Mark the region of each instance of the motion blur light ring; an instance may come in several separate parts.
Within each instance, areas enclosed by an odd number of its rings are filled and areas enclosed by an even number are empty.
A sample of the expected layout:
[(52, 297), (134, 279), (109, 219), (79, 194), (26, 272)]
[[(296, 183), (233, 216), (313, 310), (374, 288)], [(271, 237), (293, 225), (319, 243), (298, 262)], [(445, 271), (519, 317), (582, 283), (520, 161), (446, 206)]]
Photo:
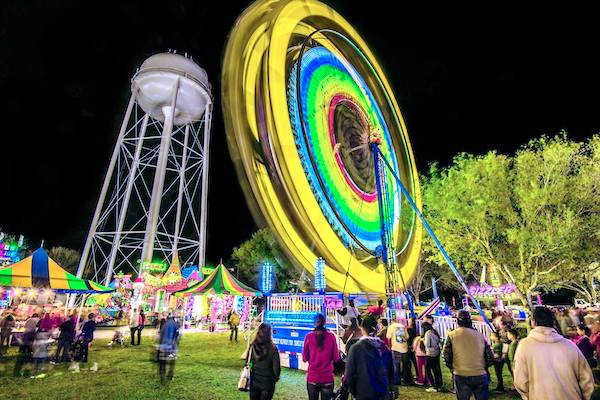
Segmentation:
[[(314, 261), (323, 256), (328, 267), (324, 270), (329, 288), (351, 292), (365, 291), (381, 293), (385, 291), (385, 269), (374, 256), (381, 243), (379, 208), (375, 187), (372, 154), (368, 146), (375, 131), (380, 137), (380, 148), (415, 200), (420, 205), (418, 177), (406, 130), (396, 101), (381, 69), (368, 47), (351, 25), (330, 8), (314, 0), (264, 0), (255, 3), (243, 13), (232, 30), (225, 54), (222, 81), (223, 108), (229, 148), (247, 199), (256, 220), (270, 227), (293, 262), (314, 274)], [(386, 183), (387, 203), (390, 207), (394, 244), (398, 252), (397, 263), (406, 281), (410, 280), (416, 270), (421, 244), (421, 228), (390, 175)]]

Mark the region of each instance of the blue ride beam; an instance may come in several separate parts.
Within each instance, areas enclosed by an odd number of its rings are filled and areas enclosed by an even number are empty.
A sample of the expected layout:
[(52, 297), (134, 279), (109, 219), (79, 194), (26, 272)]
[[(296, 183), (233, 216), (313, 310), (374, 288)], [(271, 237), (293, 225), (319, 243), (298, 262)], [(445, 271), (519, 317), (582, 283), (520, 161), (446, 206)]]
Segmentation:
[(402, 192), (417, 215), (425, 228), (428, 232), (443, 256), (453, 273), (480, 314), (493, 332), (497, 331), (486, 316), (478, 302), (470, 293), (464, 279), (454, 264), (432, 229), (421, 212), (420, 211), (400, 179), (381, 151), (378, 146), (373, 146), (376, 152), (380, 155), (386, 166), (391, 172), (398, 184)]
[[(381, 227), (382, 253), (383, 261), (387, 269), (390, 261), (389, 258), (389, 246), (393, 246), (393, 244), (388, 242), (387, 238), (388, 230), (384, 208), (383, 195), (383, 186), (380, 178), (381, 176), (380, 171), (381, 167), (379, 163), (378, 150), (377, 144), (371, 143), (371, 148), (374, 158), (374, 166), (376, 177), (375, 181), (376, 181), (377, 194), (379, 205), (380, 221)], [(412, 318), (416, 321), (417, 317), (411, 297), (408, 289), (404, 287), (404, 292), (411, 315)], [(395, 257), (395, 248), (392, 253), (392, 256)], [(396, 300), (394, 292), (394, 303)], [(394, 286), (394, 291), (397, 289)]]

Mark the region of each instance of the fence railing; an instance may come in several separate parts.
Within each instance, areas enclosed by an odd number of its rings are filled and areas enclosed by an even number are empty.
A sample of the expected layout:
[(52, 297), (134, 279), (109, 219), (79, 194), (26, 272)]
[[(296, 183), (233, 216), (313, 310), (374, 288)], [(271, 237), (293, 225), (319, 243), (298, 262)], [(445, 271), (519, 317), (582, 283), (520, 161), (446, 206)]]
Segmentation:
[[(451, 330), (456, 329), (458, 325), (455, 318), (447, 316), (441, 317), (434, 316), (434, 327), (437, 331), (442, 339), (446, 339), (448, 334)], [(480, 332), (489, 342), (492, 331), (490, 327), (484, 322), (480, 321), (473, 321), (473, 328)], [(418, 319), (417, 324), (418, 332), (422, 332), (422, 321)]]

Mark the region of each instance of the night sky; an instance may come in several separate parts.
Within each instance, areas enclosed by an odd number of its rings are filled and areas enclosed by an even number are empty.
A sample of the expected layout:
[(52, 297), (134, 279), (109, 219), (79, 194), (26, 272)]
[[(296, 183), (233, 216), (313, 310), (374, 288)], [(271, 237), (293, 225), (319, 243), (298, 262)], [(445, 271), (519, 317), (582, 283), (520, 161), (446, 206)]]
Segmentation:
[[(224, 136), (220, 98), (220, 70), (227, 33), (248, 2), (228, 0), (214, 1), (113, 2), (57, 1), (5, 1), (0, 3), (0, 73), (1, 147), (0, 225), (6, 232), (23, 233), (34, 247), (44, 238), (48, 248), (58, 244), (81, 250), (130, 93), (130, 79), (145, 57), (171, 49), (189, 53), (207, 71), (214, 88), (215, 106), (211, 154), (211, 176), (209, 203), (210, 208), (207, 258), (213, 262), (229, 258), (232, 248), (244, 240), (256, 229), (238, 184)], [(409, 8), (401, 2), (327, 1), (355, 25), (377, 55), (392, 84), (407, 123), (418, 165), (423, 172), (432, 161), (448, 162), (459, 151), (482, 153), (492, 149), (510, 153), (533, 137), (566, 129), (573, 139), (583, 139), (600, 130), (600, 69), (596, 59), (598, 34), (591, 10), (540, 9), (530, 11), (504, 4), (502, 9), (475, 9), (453, 3), (450, 9), (428, 4), (422, 9)], [(386, 9), (394, 3), (397, 9)]]

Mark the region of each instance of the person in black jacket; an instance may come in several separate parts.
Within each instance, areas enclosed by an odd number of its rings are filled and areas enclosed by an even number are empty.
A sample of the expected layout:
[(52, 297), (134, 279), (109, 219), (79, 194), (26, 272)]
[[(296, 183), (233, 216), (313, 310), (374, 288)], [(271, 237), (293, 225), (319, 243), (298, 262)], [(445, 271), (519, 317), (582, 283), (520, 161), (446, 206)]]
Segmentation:
[(88, 315), (88, 320), (84, 324), (81, 331), (81, 335), (83, 340), (83, 348), (82, 359), (81, 361), (85, 363), (88, 362), (88, 357), (89, 347), (94, 338), (94, 332), (96, 328), (95, 315), (93, 312)]
[(72, 316), (70, 316), (61, 324), (59, 328), (60, 332), (58, 339), (57, 348), (55, 356), (55, 361), (58, 362), (71, 361), (70, 352), (70, 348), (75, 336), (75, 328)]
[(254, 341), (249, 351), (249, 357), (251, 357), (251, 375), (249, 396), (250, 400), (271, 400), (274, 394), (276, 382), (280, 379), (280, 365), (279, 352), (272, 340), (272, 330), (270, 325), (266, 323), (262, 323), (259, 327)]
[(352, 347), (349, 353), (346, 363), (345, 378), (347, 382), (349, 391), (356, 400), (384, 400), (389, 399), (392, 388), (394, 376), (394, 370), (392, 352), (382, 340), (375, 336), (376, 332), (376, 326), (367, 319), (364, 319), (361, 325), (363, 336)]

